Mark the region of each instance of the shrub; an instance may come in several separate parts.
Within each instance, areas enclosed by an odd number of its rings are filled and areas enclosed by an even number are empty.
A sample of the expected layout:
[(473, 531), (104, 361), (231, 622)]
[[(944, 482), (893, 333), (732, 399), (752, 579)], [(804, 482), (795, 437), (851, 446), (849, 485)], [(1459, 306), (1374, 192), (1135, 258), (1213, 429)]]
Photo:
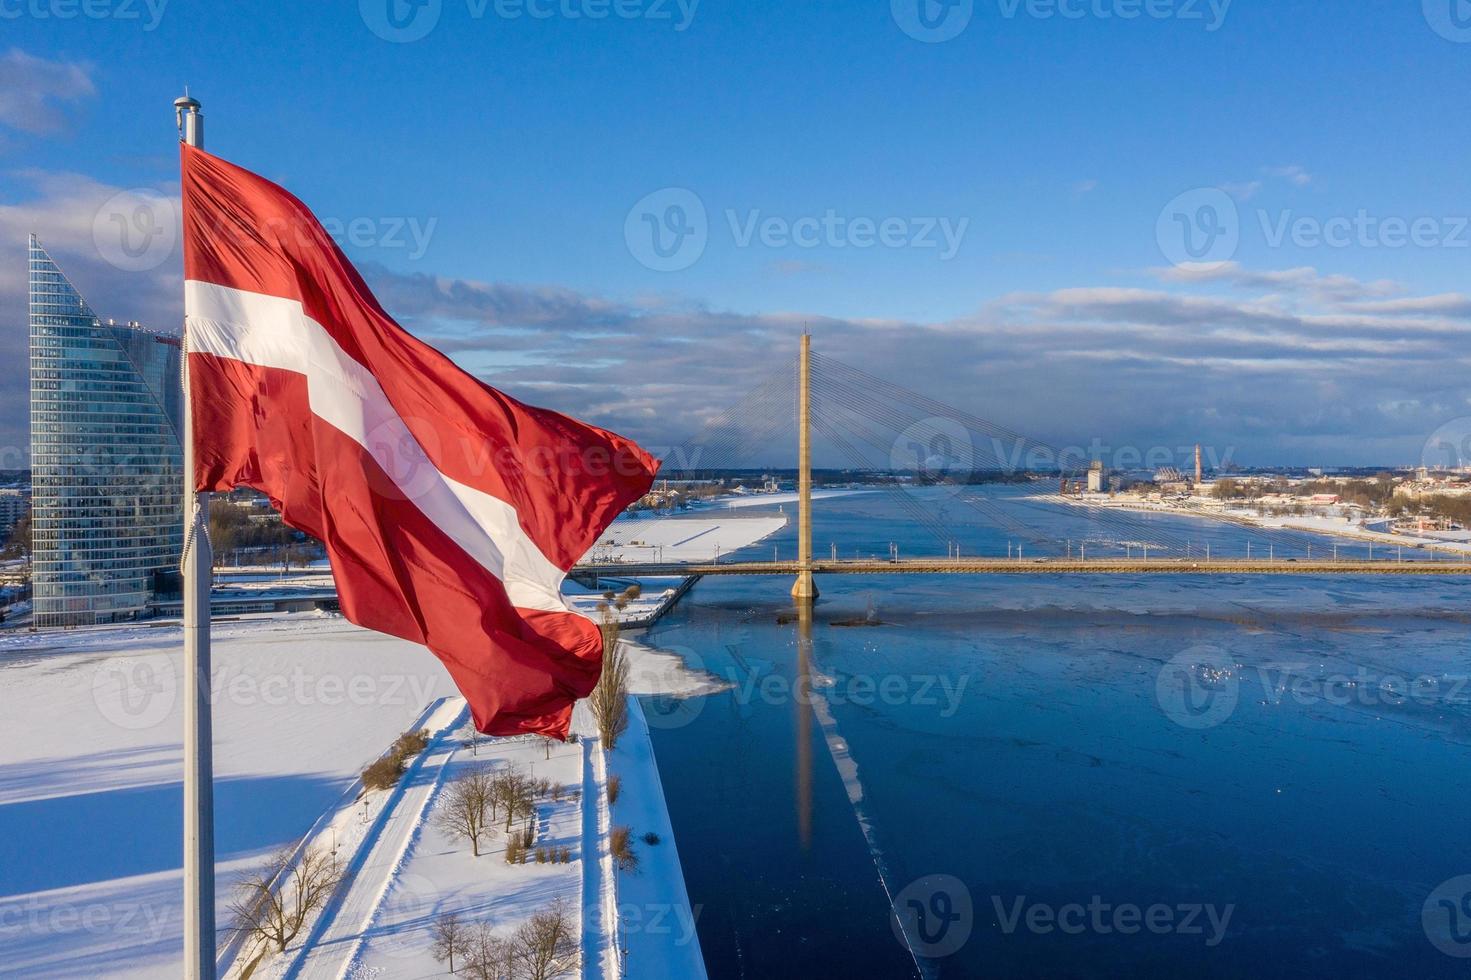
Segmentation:
[(661, 841), (660, 836), (656, 833), (651, 831), (644, 834), (642, 839), (647, 845), (652, 846), (658, 845)]
[(543, 847), (538, 847), (535, 851), (535, 859), (537, 864), (545, 864), (548, 860), (548, 856), (547, 849)]
[(396, 740), (391, 750), (391, 754), (397, 755), (402, 759), (406, 759), (421, 752), (427, 747), (429, 740), (429, 734), (426, 729), (404, 733)]
[(401, 734), (390, 748), (387, 754), (366, 768), (363, 772), (362, 776), (365, 787), (371, 790), (389, 789), (396, 784), (406, 768), (406, 760), (426, 748), (429, 741), (429, 734), (425, 729)]
[(610, 850), (620, 871), (635, 872), (638, 867), (638, 858), (633, 849), (631, 838), (631, 828), (627, 826), (613, 826), (610, 835)]
[(616, 804), (621, 794), (621, 777), (612, 774), (607, 781), (607, 795), (610, 806)]
[(559, 855), (561, 862), (565, 864), (570, 863), (572, 858), (570, 848), (565, 846), (560, 849)]
[(362, 774), (362, 779), (365, 787), (369, 790), (379, 790), (388, 789), (396, 785), (405, 768), (402, 758), (391, 754), (379, 759), (367, 767)]

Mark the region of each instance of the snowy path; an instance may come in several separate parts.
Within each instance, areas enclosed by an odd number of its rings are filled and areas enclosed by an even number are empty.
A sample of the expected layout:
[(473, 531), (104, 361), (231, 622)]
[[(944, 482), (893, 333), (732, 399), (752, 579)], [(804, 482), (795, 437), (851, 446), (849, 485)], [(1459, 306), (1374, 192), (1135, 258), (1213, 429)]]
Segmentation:
[(606, 846), (611, 820), (606, 794), (606, 757), (596, 736), (585, 736), (580, 740), (584, 750), (582, 803), (584, 852), (583, 856), (583, 980), (616, 980), (620, 976), (616, 943), (617, 902), (612, 855)]
[(345, 888), (339, 891), (315, 923), (284, 976), (296, 980), (338, 980), (346, 974), (411, 842), (440, 783), (444, 768), (458, 746), (450, 736), (463, 724), (467, 712), (462, 701), (452, 698), (432, 714), (426, 726), (431, 733), (431, 744), (422, 752), (384, 803), (370, 831), (349, 860)]

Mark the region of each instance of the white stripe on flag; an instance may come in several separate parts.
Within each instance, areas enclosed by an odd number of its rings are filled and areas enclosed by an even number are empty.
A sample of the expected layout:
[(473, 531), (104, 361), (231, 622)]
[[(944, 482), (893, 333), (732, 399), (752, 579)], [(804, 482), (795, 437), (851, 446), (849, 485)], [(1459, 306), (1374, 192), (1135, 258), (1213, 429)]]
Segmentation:
[(564, 573), (549, 560), (521, 526), (513, 507), (501, 499), (447, 477), (434, 466), (370, 372), (345, 352), (322, 326), (306, 315), (300, 302), (193, 280), (185, 282), (185, 302), (191, 350), (262, 367), (287, 371), (306, 376), (312, 414), (363, 446), (405, 496), (476, 561), (503, 582), (512, 605), (524, 609), (557, 612), (572, 611), (559, 592)]

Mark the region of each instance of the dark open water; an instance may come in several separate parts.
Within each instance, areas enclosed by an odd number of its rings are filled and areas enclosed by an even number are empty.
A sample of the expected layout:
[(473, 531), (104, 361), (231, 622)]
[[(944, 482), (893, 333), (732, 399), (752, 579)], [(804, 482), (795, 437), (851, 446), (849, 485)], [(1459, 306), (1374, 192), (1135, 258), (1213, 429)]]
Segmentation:
[[(733, 681), (735, 690), (696, 701), (646, 704), (711, 977), (1440, 977), (1471, 973), (1471, 940), (1471, 883), (1445, 882), (1471, 871), (1471, 684), (1471, 583), (1461, 579), (872, 577), (823, 578), (811, 632), (809, 672), (784, 580), (706, 579), (645, 640)], [(885, 494), (819, 501), (815, 548), (881, 554), (896, 540), (903, 555), (946, 552)], [(1122, 536), (1078, 511), (1023, 503), (1017, 489), (986, 489), (987, 501), (1058, 537), (1093, 538), (1089, 553)], [(1007, 534), (938, 488), (925, 506), (946, 513), (966, 553), (1005, 554)], [(1216, 554), (1245, 553), (1246, 530), (1172, 516), (1153, 519), (1161, 535), (1211, 541)], [(794, 553), (794, 528), (752, 551)], [(884, 626), (844, 627), (832, 622), (865, 618), (872, 607)], [(907, 927), (897, 930), (889, 909), (896, 897)], [(815, 697), (801, 697), (803, 675), (813, 678)], [(918, 969), (901, 936), (922, 953)]]

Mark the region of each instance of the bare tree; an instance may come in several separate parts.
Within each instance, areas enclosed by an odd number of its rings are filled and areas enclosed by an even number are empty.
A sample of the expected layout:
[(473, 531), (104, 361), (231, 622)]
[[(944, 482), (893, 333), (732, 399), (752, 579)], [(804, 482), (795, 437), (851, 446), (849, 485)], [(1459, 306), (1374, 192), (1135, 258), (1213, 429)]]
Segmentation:
[(529, 779), (517, 769), (511, 768), (497, 774), (495, 794), (498, 806), (504, 809), (506, 818), (505, 831), (509, 833), (515, 818), (531, 815), (534, 810), (531, 784)]
[(435, 812), (435, 824), (452, 839), (467, 839), (471, 842), (473, 856), (478, 857), (480, 843), (489, 826), (487, 816), (496, 784), (495, 777), (482, 767), (469, 770), (449, 784)]
[(578, 951), (573, 932), (573, 926), (566, 902), (559, 898), (548, 908), (536, 913), (516, 931), (511, 940), (512, 954), (520, 976), (528, 980), (547, 980), (571, 966)]
[(431, 948), (432, 953), (437, 962), (447, 961), (450, 973), (455, 973), (455, 958), (457, 954), (463, 959), (472, 950), (472, 932), (456, 913), (448, 913), (437, 920), (432, 929), (433, 944)]
[(325, 848), (313, 847), (291, 868), (291, 851), (279, 852), (261, 869), (245, 878), (237, 887), (237, 894), (230, 907), (236, 930), (273, 945), (279, 953), (297, 936), (310, 914), (322, 907), (343, 878), (343, 867), (338, 858)]
[(601, 676), (589, 699), (589, 705), (596, 721), (604, 748), (610, 751), (614, 748), (617, 738), (626, 730), (628, 722), (627, 683), (629, 668), (626, 654), (619, 643), (621, 628), (616, 616), (604, 607), (601, 625), (603, 645), (603, 662)]
[(465, 963), (465, 974), (473, 980), (509, 980), (513, 976), (509, 943), (495, 935), (488, 923), (482, 923), (470, 934)]
[(462, 730), (462, 737), (470, 745), (472, 752), (472, 756), (478, 756), (478, 746), (484, 740), (484, 736), (475, 726), (473, 720), (466, 722)]

